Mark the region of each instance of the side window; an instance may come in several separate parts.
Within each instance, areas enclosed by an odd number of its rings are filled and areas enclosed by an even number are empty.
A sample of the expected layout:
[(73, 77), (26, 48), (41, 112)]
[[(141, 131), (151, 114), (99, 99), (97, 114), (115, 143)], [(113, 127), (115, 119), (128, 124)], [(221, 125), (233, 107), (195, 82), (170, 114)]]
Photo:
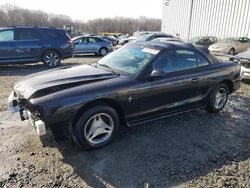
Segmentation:
[(198, 65), (199, 67), (203, 66), (210, 65), (209, 61), (201, 54), (197, 52), (197, 57)]
[(83, 38), (79, 38), (75, 40), (74, 39), (74, 43), (78, 44), (85, 43), (87, 42), (87, 38), (85, 37), (81, 37)]
[(74, 42), (76, 44), (78, 44), (82, 43), (82, 38), (77, 38), (79, 39), (75, 39)]
[(58, 31), (57, 33), (57, 30), (49, 29), (44, 29), (44, 33), (46, 34), (46, 38), (50, 40), (56, 40), (60, 39), (60, 35)]
[(200, 43), (204, 43), (205, 41), (206, 39), (207, 41), (207, 38), (203, 38), (199, 40)]
[(244, 40), (246, 42), (250, 42), (250, 40), (249, 39), (245, 37)]
[(210, 43), (215, 43), (216, 41), (215, 37), (210, 37), (209, 40)]
[[(102, 39), (98, 38), (95, 38), (96, 42), (102, 42)], [(105, 39), (108, 40), (108, 41), (113, 39), (110, 38)]]
[(176, 51), (177, 55), (177, 60), (179, 65), (178, 65), (180, 70), (183, 70), (195, 68), (199, 65), (197, 65), (197, 60), (195, 52), (194, 52), (187, 50), (178, 50)]
[(162, 71), (166, 73), (168, 73), (173, 72), (177, 70), (175, 64), (176, 60), (176, 56), (175, 51), (171, 50), (173, 51), (166, 51), (164, 52), (154, 61), (153, 66), (153, 70), (157, 70)]
[(39, 39), (39, 36), (37, 32), (35, 31), (37, 30), (31, 29), (17, 29), (16, 31), (16, 35), (15, 39), (18, 40), (32, 40)]
[(96, 39), (91, 37), (89, 39), (89, 43), (96, 43)]
[(164, 52), (157, 58), (153, 64), (153, 69), (161, 70), (162, 71), (166, 73), (176, 72), (179, 71), (186, 70), (198, 67), (197, 62), (196, 54), (194, 52), (186, 50), (171, 50)]
[(12, 30), (2, 30), (4, 31), (0, 31), (0, 41), (13, 41), (14, 39), (14, 31)]
[(243, 43), (244, 41), (244, 39), (243, 38), (239, 38), (238, 41), (238, 42)]
[(82, 38), (80, 39), (82, 39), (81, 43), (87, 43), (88, 42), (88, 38), (84, 37)]

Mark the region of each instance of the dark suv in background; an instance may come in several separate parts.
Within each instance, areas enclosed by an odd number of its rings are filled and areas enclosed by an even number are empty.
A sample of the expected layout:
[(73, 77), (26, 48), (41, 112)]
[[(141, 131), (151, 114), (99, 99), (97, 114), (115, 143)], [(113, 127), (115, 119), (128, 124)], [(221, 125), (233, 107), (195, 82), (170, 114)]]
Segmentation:
[(42, 61), (45, 64), (50, 67), (56, 67), (60, 64), (62, 59), (70, 58), (73, 54), (73, 44), (70, 37), (66, 33), (63, 29), (58, 29), (51, 27), (25, 26), (11, 26), (4, 28), (0, 28), (0, 64), (6, 64), (29, 63), (34, 63)]
[(217, 37), (211, 36), (199, 36), (201, 37), (196, 37), (189, 40), (189, 42), (193, 43), (192, 44), (205, 46), (209, 47), (209, 46), (218, 42), (218, 41)]

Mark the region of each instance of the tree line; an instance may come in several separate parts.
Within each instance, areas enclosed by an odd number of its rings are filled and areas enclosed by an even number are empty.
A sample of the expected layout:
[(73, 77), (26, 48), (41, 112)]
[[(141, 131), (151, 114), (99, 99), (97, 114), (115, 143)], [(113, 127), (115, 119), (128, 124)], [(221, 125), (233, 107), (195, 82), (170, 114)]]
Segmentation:
[(51, 26), (59, 28), (63, 28), (64, 25), (72, 25), (76, 34), (92, 33), (96, 34), (102, 32), (108, 32), (127, 33), (131, 35), (138, 29), (136, 28), (142, 27), (148, 30), (153, 31), (160, 31), (161, 27), (161, 19), (147, 18), (148, 17), (130, 18), (121, 17), (109, 18), (103, 18), (90, 20), (86, 22), (79, 20), (72, 20), (69, 16), (63, 15), (46, 13), (46, 12), (38, 10), (31, 10), (25, 9), (14, 5), (8, 4), (0, 6), (0, 27), (4, 27), (14, 25), (28, 25), (47, 26)]

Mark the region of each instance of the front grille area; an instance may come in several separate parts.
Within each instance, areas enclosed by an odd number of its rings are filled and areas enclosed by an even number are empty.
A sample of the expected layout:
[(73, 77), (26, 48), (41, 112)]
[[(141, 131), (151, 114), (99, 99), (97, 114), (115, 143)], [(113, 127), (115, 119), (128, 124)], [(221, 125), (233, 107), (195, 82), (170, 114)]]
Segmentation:
[(250, 68), (250, 61), (248, 60), (242, 60), (241, 63), (242, 66), (246, 68)]

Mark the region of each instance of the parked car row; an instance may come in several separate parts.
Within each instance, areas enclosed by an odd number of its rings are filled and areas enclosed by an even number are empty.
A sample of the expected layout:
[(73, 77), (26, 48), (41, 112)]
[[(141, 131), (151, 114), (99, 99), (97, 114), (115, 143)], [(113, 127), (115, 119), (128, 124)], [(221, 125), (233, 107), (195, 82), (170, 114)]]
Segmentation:
[(201, 37), (196, 37), (189, 40), (189, 42), (190, 42), (197, 45), (201, 45), (209, 47), (209, 50), (214, 53), (222, 53), (227, 54), (234, 55), (240, 52), (246, 51), (249, 47), (250, 49), (250, 39), (246, 37), (229, 37), (218, 40), (218, 38), (213, 36), (203, 36)]
[(215, 55), (227, 54), (232, 55), (230, 59), (235, 60), (237, 60), (235, 62), (240, 64), (241, 66), (241, 71), (240, 76), (241, 74), (241, 79), (246, 79), (250, 80), (250, 39), (246, 37), (229, 37), (219, 40), (215, 37), (211, 36), (206, 36), (204, 37), (197, 37), (193, 38), (188, 42), (194, 43), (192, 44), (207, 46), (211, 53)]
[[(119, 37), (115, 35), (113, 36), (96, 36), (92, 35), (84, 36), (79, 36), (72, 39), (68, 36), (64, 30), (51, 27), (25, 26), (11, 26), (0, 29), (0, 64), (29, 63), (36, 63), (41, 61), (46, 65), (51, 68), (59, 66), (62, 60), (76, 55), (88, 53), (104, 56), (113, 51), (113, 46), (120, 44), (143, 42), (153, 41), (154, 42), (184, 42), (180, 39), (173, 36), (165, 33), (152, 31), (146, 31), (142, 32), (136, 37), (128, 37), (128, 35), (124, 35)], [(213, 36), (205, 36), (201, 37), (196, 37), (188, 41), (196, 45), (202, 45), (208, 47), (212, 53), (223, 53), (233, 55), (238, 54), (236, 58), (241, 58), (242, 68), (241, 76), (245, 79), (250, 79), (249, 60), (249, 51), (245, 51), (250, 47), (250, 39), (246, 37), (233, 37), (220, 40)], [(241, 54), (237, 53), (244, 52)]]
[(234, 38), (225, 38), (221, 40), (217, 43), (214, 44), (209, 47), (209, 49), (211, 52), (224, 53), (232, 55), (234, 55), (240, 52), (246, 51), (249, 47), (250, 49), (250, 39), (246, 37), (242, 37), (236, 38), (236, 37)]
[(59, 66), (62, 60), (65, 59), (70, 58), (75, 55), (86, 53), (95, 53), (93, 54), (104, 56), (113, 51), (113, 46), (117, 45), (119, 41), (116, 37), (101, 37), (89, 35), (90, 36), (81, 36), (71, 39), (63, 29), (59, 29), (52, 27), (26, 26), (8, 26), (10, 27), (0, 28), (0, 64), (10, 64), (33, 63), (42, 62), (49, 67), (52, 68)]
[(113, 36), (84, 36), (76, 37), (72, 39), (75, 46), (74, 51), (74, 55), (80, 54), (83, 53), (93, 53), (97, 55), (99, 55), (98, 54), (103, 56), (113, 51), (112, 46), (116, 46), (118, 44), (123, 45), (129, 42), (140, 42), (151, 41), (158, 38), (173, 38), (173, 36), (160, 32), (152, 32), (150, 33), (146, 33), (137, 38), (134, 38), (134, 40), (132, 40), (126, 36), (119, 36), (121, 37)]
[(102, 36), (101, 38), (105, 39), (111, 42), (112, 42), (113, 47), (114, 46), (117, 46), (119, 43), (119, 39), (113, 36)]
[(189, 42), (191, 42), (193, 44), (198, 45), (209, 46), (213, 44), (218, 42), (218, 41), (217, 37), (211, 36), (201, 36), (199, 37), (195, 37), (189, 40)]
[(140, 36), (131, 42), (140, 42), (151, 41), (158, 38), (173, 38), (173, 36), (162, 32), (150, 32), (152, 33), (144, 34)]

